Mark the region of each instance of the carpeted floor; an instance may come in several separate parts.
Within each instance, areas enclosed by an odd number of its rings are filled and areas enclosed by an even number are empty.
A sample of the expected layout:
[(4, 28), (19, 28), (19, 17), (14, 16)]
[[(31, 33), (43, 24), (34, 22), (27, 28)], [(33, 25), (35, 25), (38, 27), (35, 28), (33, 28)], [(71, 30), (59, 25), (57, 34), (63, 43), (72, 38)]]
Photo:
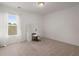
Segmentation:
[(0, 48), (0, 55), (3, 56), (73, 56), (71, 55), (75, 56), (79, 56), (79, 47), (77, 46), (70, 45), (68, 44), (53, 40), (47, 39), (41, 39), (41, 41), (35, 42), (34, 41), (30, 42), (23, 42), (14, 44), (4, 47)]

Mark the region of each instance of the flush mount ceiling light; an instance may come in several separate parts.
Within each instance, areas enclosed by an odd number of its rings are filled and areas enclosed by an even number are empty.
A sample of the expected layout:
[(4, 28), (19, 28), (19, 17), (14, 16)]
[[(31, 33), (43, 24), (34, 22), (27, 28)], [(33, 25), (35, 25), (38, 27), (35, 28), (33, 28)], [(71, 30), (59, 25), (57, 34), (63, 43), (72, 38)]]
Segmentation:
[(40, 7), (44, 7), (45, 3), (46, 2), (37, 2), (37, 6)]
[(19, 5), (17, 8), (21, 8)]

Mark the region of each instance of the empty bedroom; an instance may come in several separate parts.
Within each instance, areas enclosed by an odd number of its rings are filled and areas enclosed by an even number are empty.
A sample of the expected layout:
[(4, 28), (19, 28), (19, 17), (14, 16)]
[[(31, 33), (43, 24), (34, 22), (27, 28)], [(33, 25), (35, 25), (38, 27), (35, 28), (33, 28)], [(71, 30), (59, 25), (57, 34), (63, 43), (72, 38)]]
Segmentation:
[(0, 56), (79, 56), (79, 2), (0, 2)]

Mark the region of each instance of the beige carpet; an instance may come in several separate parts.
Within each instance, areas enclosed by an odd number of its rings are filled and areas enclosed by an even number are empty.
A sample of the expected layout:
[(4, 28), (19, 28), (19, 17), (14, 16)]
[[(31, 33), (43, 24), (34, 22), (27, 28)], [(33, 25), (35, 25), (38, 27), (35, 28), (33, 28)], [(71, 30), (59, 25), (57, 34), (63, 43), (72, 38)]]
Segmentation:
[(41, 41), (37, 42), (32, 42), (34, 41), (30, 42), (23, 42), (14, 44), (4, 47), (0, 48), (0, 55), (5, 56), (72, 56), (70, 55), (76, 56), (74, 55), (78, 56), (79, 54), (79, 47), (71, 45), (64, 43), (59, 42), (54, 40), (46, 39), (41, 39)]

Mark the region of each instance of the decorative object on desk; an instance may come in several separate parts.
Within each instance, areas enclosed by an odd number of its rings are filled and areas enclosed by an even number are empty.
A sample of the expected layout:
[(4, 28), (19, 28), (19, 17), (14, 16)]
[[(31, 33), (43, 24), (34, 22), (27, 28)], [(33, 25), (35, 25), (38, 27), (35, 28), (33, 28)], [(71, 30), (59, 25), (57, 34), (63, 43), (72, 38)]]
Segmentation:
[(37, 32), (37, 29), (35, 27), (35, 32)]

